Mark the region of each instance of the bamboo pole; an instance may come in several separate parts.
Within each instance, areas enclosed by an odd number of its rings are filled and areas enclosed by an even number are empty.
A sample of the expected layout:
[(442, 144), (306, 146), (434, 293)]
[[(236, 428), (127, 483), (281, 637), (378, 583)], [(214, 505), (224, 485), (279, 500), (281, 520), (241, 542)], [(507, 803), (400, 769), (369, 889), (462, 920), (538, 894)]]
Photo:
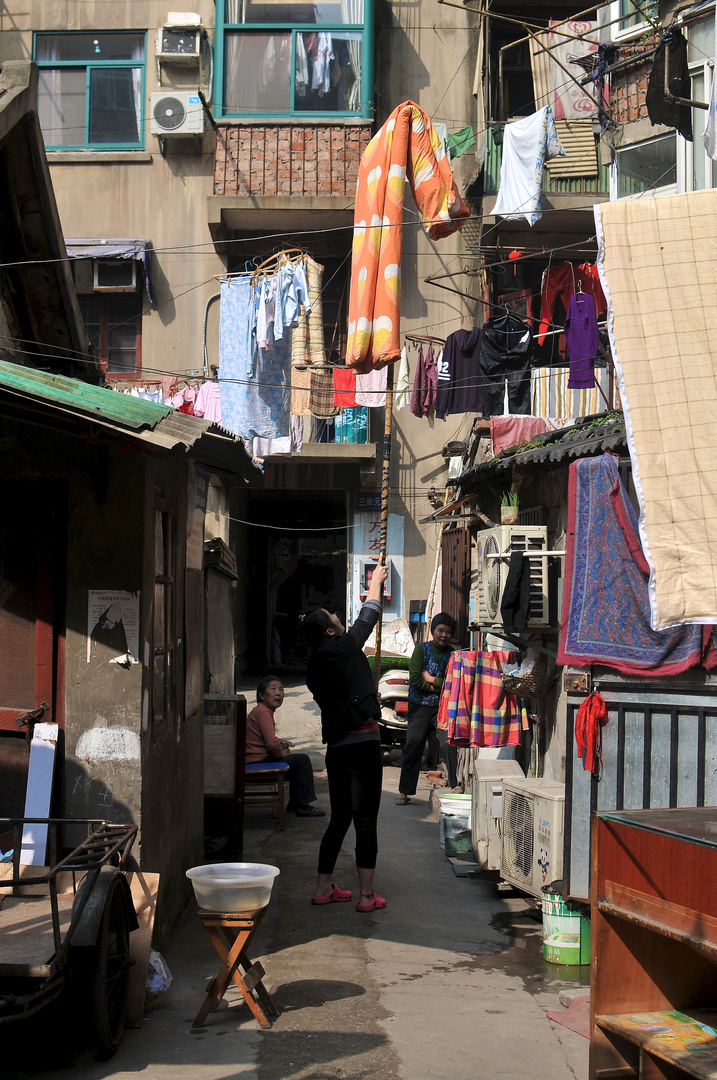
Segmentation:
[[(380, 552), (383, 556), (384, 565), (387, 561), (388, 517), (390, 481), (390, 464), (392, 445), (393, 390), (393, 365), (388, 365), (387, 376), (385, 418), (383, 442), (383, 458), (381, 500)], [(377, 688), (380, 680), (381, 652), (381, 642), (383, 622), (383, 594), (381, 600), (382, 608), (376, 628), (376, 642), (374, 656), (374, 684)]]

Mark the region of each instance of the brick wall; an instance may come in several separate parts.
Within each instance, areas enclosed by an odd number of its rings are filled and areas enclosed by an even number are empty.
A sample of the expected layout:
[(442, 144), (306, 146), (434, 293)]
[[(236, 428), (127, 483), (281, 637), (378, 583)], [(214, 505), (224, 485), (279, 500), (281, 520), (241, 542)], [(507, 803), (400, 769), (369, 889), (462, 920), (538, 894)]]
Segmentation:
[(244, 195), (267, 196), (298, 195), (355, 195), (359, 161), (373, 133), (369, 122), (364, 125), (290, 125), (221, 125), (215, 144), (214, 179), (214, 195)]
[(623, 46), (617, 53), (615, 63), (635, 56), (635, 64), (626, 67), (610, 75), (610, 110), (613, 118), (617, 124), (622, 124), (648, 116), (645, 101), (649, 77), (655, 57), (650, 57), (647, 62), (639, 62), (639, 55), (656, 47), (658, 37), (649, 37), (636, 46)]

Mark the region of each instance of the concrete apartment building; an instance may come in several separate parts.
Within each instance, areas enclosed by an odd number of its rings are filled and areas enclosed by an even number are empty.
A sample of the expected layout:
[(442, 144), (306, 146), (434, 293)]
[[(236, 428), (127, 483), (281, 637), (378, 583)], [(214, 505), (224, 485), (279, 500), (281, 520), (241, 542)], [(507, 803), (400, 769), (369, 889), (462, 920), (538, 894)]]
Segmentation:
[[(219, 279), (288, 246), (300, 246), (324, 266), (323, 313), (327, 351), (344, 355), (354, 197), (358, 163), (371, 135), (395, 106), (410, 97), (451, 132), (473, 123), (477, 16), (429, 1), (413, 6), (344, 0), (314, 5), (201, 0), (178, 12), (153, 0), (112, 4), (34, 0), (29, 4), (8, 3), (0, 15), (0, 58), (35, 60), (39, 68), (38, 108), (63, 230), (70, 254), (85, 256), (74, 268), (81, 306), (108, 382), (130, 385), (172, 374), (197, 379), (218, 363)], [(239, 560), (238, 604), (252, 610), (253, 631), (237, 644), (238, 666), (271, 658), (277, 617), (294, 616), (307, 601), (327, 596), (338, 606), (354, 610), (360, 601), (359, 560), (372, 552), (384, 409), (370, 409), (367, 444), (324, 442), (306, 423), (302, 453), (266, 458), (263, 470), (232, 502), (232, 518), (275, 526), (271, 531), (234, 523), (230, 542)], [(448, 467), (441, 448), (470, 432), (470, 419), (418, 420), (406, 408), (395, 415), (389, 547), (395, 573), (387, 619), (408, 617), (410, 600), (426, 599), (434, 569), (437, 526), (415, 524), (432, 510), (428, 489), (444, 494)], [(404, 237), (402, 329), (443, 338), (474, 312), (471, 299), (424, 283), (426, 276), (459, 268), (466, 242), (460, 233), (435, 245), (424, 236), (408, 196)], [(319, 34), (330, 35), (333, 57), (324, 93), (295, 86), (295, 56)], [(454, 162), (460, 188), (465, 194), (479, 173), (472, 150)], [(176, 130), (158, 128), (155, 114), (173, 110), (172, 98), (190, 110)], [(296, 537), (308, 555), (318, 591), (296, 581), (296, 565), (306, 563)], [(336, 529), (327, 534), (282, 532), (281, 526)], [(280, 623), (283, 647), (296, 633)], [(210, 117), (199, 102), (198, 89), (209, 104)]]

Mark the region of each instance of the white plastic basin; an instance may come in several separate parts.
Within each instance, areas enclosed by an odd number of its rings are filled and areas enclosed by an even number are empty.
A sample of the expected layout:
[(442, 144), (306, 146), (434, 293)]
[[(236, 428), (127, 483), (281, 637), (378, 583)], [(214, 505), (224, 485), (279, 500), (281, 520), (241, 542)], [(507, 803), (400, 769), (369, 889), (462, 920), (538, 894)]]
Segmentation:
[(281, 872), (273, 865), (241, 862), (206, 864), (188, 869), (185, 874), (191, 881), (199, 907), (205, 910), (228, 913), (254, 912), (266, 906), (269, 902), (275, 877)]

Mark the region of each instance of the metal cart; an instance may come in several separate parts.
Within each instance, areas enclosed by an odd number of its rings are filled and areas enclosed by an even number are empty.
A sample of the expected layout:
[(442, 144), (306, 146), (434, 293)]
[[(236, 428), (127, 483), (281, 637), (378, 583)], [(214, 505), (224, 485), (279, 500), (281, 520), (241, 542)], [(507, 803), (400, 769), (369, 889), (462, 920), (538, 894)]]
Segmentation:
[[(130, 934), (138, 925), (125, 872), (137, 829), (134, 825), (109, 824), (98, 819), (0, 818), (0, 834), (13, 830), (13, 863), (0, 863), (0, 1024), (27, 1018), (60, 996), (69, 976), (79, 975), (89, 991), (91, 1020), (98, 1057), (109, 1058), (119, 1046), (124, 1028), (130, 960)], [(27, 826), (47, 828), (49, 867), (21, 865), (22, 838)], [(64, 830), (87, 826), (87, 837), (64, 858), (57, 857)]]

